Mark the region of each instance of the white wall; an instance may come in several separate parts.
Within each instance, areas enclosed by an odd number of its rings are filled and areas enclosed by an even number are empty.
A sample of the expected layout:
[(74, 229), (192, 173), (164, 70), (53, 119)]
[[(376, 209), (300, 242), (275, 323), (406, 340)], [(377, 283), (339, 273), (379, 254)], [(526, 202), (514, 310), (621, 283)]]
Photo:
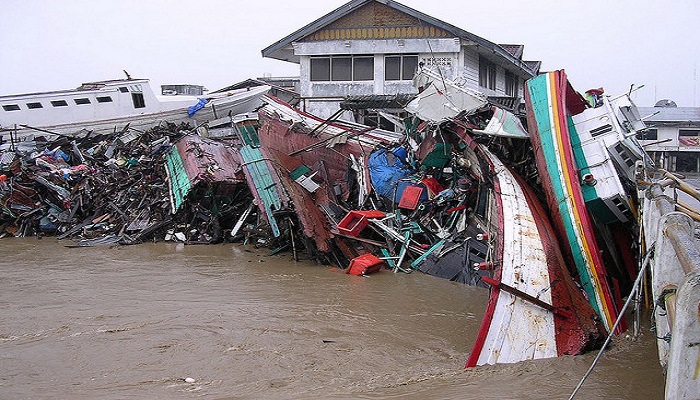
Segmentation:
[[(428, 66), (437, 66), (447, 79), (461, 81), (469, 88), (481, 91), (487, 95), (505, 96), (505, 68), (497, 66), (496, 90), (490, 90), (479, 86), (479, 57), (475, 47), (468, 45), (462, 46), (458, 38), (448, 39), (387, 39), (365, 40), (354, 39), (293, 43), (295, 54), (300, 55), (300, 92), (305, 110), (325, 119), (339, 109), (338, 103), (343, 97), (361, 95), (378, 95), (417, 92), (410, 80), (385, 82), (384, 77), (384, 56), (388, 54), (418, 54), (419, 60)], [(374, 81), (336, 82), (310, 82), (310, 58), (314, 56), (337, 55), (361, 55), (374, 54)], [(520, 78), (516, 96), (522, 97), (522, 78)]]

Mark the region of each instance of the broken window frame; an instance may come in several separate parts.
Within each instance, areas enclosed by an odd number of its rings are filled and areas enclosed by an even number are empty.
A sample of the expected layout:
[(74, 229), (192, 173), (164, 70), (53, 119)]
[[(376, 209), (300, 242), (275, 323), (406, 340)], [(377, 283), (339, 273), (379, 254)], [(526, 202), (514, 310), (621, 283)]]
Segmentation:
[[(355, 111), (355, 116), (361, 123), (365, 125), (374, 127), (388, 131), (396, 131), (395, 125), (390, 121), (381, 115), (377, 110), (369, 109), (359, 110)], [(402, 117), (406, 117), (407, 114), (402, 112), (397, 116)]]
[(696, 152), (688, 151), (684, 152), (676, 152), (672, 157), (674, 158), (673, 162), (674, 166), (673, 170), (677, 172), (696, 173), (700, 171), (700, 154)]

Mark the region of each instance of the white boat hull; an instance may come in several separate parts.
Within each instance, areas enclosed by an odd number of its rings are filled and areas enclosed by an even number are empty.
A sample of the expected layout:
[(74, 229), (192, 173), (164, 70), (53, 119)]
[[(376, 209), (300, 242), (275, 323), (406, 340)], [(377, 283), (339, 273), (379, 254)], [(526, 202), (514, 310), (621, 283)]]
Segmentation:
[[(262, 98), (271, 88), (265, 85), (220, 94), (216, 96), (206, 96), (210, 101), (190, 117), (188, 108), (197, 104), (197, 98), (176, 96), (169, 101), (158, 102), (147, 87), (147, 81), (142, 81), (139, 87), (144, 96), (146, 105), (142, 108), (129, 107), (129, 103), (119, 98), (120, 92), (113, 90), (101, 92), (93, 91), (69, 91), (32, 95), (6, 96), (0, 99), (5, 104), (12, 104), (22, 109), (14, 111), (5, 111), (0, 117), (0, 132), (14, 133), (14, 137), (21, 139), (31, 135), (55, 134), (71, 136), (88, 132), (100, 134), (125, 131), (127, 127), (136, 130), (146, 130), (163, 122), (168, 122), (177, 124), (186, 122), (195, 127), (220, 118), (250, 112), (262, 105)], [(109, 104), (103, 105), (93, 101), (89, 104), (76, 106), (71, 103), (78, 99), (98, 98), (100, 94), (114, 98)], [(50, 106), (53, 98), (59, 98), (69, 105), (58, 108)], [(40, 110), (24, 109), (24, 105), (32, 103), (45, 105)]]

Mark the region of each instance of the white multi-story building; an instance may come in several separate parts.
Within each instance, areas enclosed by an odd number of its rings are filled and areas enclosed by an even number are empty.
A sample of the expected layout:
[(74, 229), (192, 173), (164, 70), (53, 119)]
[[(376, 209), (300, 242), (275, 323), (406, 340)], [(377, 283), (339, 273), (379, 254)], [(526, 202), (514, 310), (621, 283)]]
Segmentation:
[(445, 77), (482, 92), (507, 108), (517, 110), (521, 103), (524, 81), (536, 75), (540, 66), (540, 61), (523, 61), (523, 45), (499, 45), (394, 1), (386, 0), (353, 0), (262, 50), (262, 56), (300, 64), (299, 90), (301, 108), (313, 114), (326, 118), (337, 112), (342, 101), (362, 101), (381, 106), (376, 108), (399, 108), (408, 96), (417, 92), (412, 83), (412, 78), (419, 65), (437, 67)]
[(644, 147), (645, 151), (654, 159), (656, 165), (673, 172), (690, 173), (700, 173), (700, 107), (676, 107), (674, 102), (666, 101), (659, 101), (655, 107), (639, 107), (640, 115), (647, 118), (643, 119), (649, 128), (637, 134), (637, 138)]

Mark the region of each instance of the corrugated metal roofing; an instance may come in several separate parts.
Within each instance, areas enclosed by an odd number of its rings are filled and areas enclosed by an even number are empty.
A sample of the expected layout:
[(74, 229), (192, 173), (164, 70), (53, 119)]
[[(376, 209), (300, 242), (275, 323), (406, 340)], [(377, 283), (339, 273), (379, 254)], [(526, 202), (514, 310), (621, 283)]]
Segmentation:
[(166, 157), (166, 165), (170, 181), (170, 190), (172, 210), (174, 212), (183, 204), (184, 200), (193, 187), (202, 182), (213, 182), (231, 184), (245, 183), (245, 178), (242, 173), (239, 159), (232, 148), (217, 141), (210, 140), (196, 135), (187, 135), (176, 142)]

